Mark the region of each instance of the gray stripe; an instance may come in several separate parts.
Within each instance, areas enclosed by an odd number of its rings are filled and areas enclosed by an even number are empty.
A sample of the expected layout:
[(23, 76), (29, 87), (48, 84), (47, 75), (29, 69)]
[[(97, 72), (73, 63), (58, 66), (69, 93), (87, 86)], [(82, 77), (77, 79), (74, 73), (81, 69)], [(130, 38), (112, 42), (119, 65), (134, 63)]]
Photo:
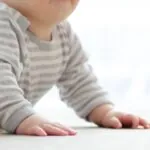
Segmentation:
[(33, 87), (32, 86), (31, 92), (33, 93), (35, 90), (37, 94), (39, 91), (43, 92), (48, 91), (51, 87), (53, 85), (41, 85), (43, 86)]
[[(24, 77), (28, 76), (28, 73), (30, 75), (31, 79), (37, 78), (41, 78), (44, 77), (45, 78), (52, 77), (50, 78), (55, 77), (61, 75), (60, 72), (62, 72), (61, 69), (58, 71), (55, 70), (55, 72), (50, 72), (50, 70), (44, 73), (45, 74), (41, 74), (41, 72), (36, 71), (36, 70), (32, 72), (32, 74), (29, 73), (31, 72), (26, 72), (24, 73)], [(30, 78), (29, 77), (29, 79), (30, 79)]]
[(15, 62), (19, 59), (18, 56), (19, 56), (17, 52), (17, 49), (10, 50), (12, 49), (10, 48), (4, 48), (6, 49), (1, 49), (0, 52), (0, 57), (3, 56), (1, 57), (5, 56), (4, 57), (6, 56), (7, 58), (12, 60), (13, 58)]
[[(6, 51), (10, 51), (12, 53), (13, 51), (14, 55), (18, 53), (19, 53), (19, 49), (17, 48), (18, 49), (14, 48), (10, 48), (10, 46), (5, 44), (6, 45), (0, 45), (0, 54), (3, 50), (3, 52), (10, 54), (10, 53)], [(19, 56), (17, 55), (16, 55), (17, 57)]]
[(7, 45), (11, 48), (18, 48), (18, 47), (17, 43), (12, 43), (14, 42), (7, 40), (9, 39), (5, 40), (5, 41), (0, 38), (0, 45)]
[(41, 88), (39, 91), (35, 92), (33, 90), (32, 94), (29, 94), (29, 97), (32, 97), (32, 101), (36, 101), (34, 102), (37, 103), (37, 99), (38, 100), (48, 92), (52, 87), (48, 87), (50, 88), (47, 90), (43, 90), (42, 92)]
[[(91, 87), (94, 88), (96, 87), (92, 86), (96, 84), (95, 83), (92, 78), (90, 79), (84, 80), (74, 84), (77, 86), (72, 86), (72, 87), (67, 90), (69, 91), (67, 91), (69, 95), (73, 95), (74, 93), (74, 95), (78, 93), (78, 92), (82, 90), (90, 87), (91, 89)], [(101, 88), (99, 87), (95, 86), (98, 88)]]
[[(5, 75), (4, 77), (1, 73), (0, 76), (3, 80), (0, 80), (1, 85), (0, 86), (2, 85), (3, 86), (5, 87), (5, 85), (7, 89), (7, 85), (11, 84), (9, 85), (13, 86), (16, 86), (17, 84), (15, 78), (13, 78), (12, 73), (10, 77), (8, 74), (3, 74)], [(3, 72), (4, 72), (4, 71), (3, 70)]]
[(58, 54), (60, 55), (52, 56), (45, 56), (47, 55), (43, 56), (33, 56), (35, 55), (31, 56), (32, 61), (37, 61), (41, 60), (39, 61), (46, 60), (51, 60), (52, 61), (60, 59), (62, 56), (62, 54)]
[(4, 29), (2, 33), (0, 30), (0, 39), (5, 40), (3, 39), (7, 39), (8, 41), (8, 39), (13, 41), (16, 42), (15, 36), (12, 34), (11, 35), (9, 31), (8, 34)]
[(29, 86), (25, 83), (27, 82), (20, 84), (21, 89), (22, 88), (27, 90), (25, 91), (30, 91), (32, 88), (32, 91), (39, 87), (48, 87), (49, 90), (49, 86), (50, 87), (54, 85), (54, 80), (53, 82), (49, 83), (51, 82), (47, 83), (49, 82), (42, 83), (44, 84), (37, 83), (33, 83), (32, 86)]
[(72, 106), (76, 107), (76, 108), (78, 111), (82, 109), (84, 109), (85, 106), (92, 101), (93, 101), (98, 98), (101, 99), (101, 97), (104, 97), (104, 93), (96, 92), (91, 92), (89, 93), (85, 94), (87, 95), (81, 95), (78, 97), (73, 97), (77, 100), (75, 101), (71, 101), (67, 103), (70, 104)]
[[(9, 89), (7, 84), (7, 87), (1, 85), (0, 87), (0, 89), (1, 87), (0, 92), (3, 93), (2, 98), (3, 96), (7, 98), (8, 98), (8, 96), (12, 95), (10, 96), (15, 95), (19, 95), (17, 94), (22, 95), (23, 94), (22, 90), (18, 89), (20, 88), (17, 89), (15, 85), (15, 87), (11, 87), (11, 85), (9, 85)], [(1, 96), (0, 95), (0, 97), (1, 97)], [(12, 99), (12, 98), (11, 97), (11, 99)]]
[(1, 20), (0, 18), (0, 31), (4, 30), (5, 29), (9, 29), (10, 31), (10, 25), (7, 19), (7, 21), (5, 20)]
[[(39, 71), (50, 72), (48, 71), (54, 72), (52, 71), (57, 70), (61, 67), (62, 63), (58, 62), (58, 64), (39, 64), (35, 66), (33, 66), (32, 65), (31, 70), (36, 71), (34, 70)], [(41, 63), (42, 63), (42, 62), (41, 61)], [(55, 70), (52, 70), (53, 69)]]
[[(13, 57), (11, 58), (11, 56), (0, 53), (0, 59), (1, 61), (6, 61), (11, 64), (15, 70), (15, 71), (18, 69), (19, 65), (18, 62), (16, 61), (16, 59), (13, 59), (16, 57), (13, 58)], [(18, 59), (18, 58), (17, 59)]]
[[(77, 84), (77, 85), (84, 81), (88, 80), (88, 74), (81, 74), (83, 71), (80, 73), (78, 71), (78, 74), (73, 74), (75, 73), (70, 74), (72, 73), (68, 74), (67, 75), (65, 78), (61, 78), (60, 82), (65, 86), (67, 87), (73, 84)], [(66, 79), (67, 77), (67, 81)]]
[(74, 92), (79, 89), (81, 88), (85, 85), (86, 86), (90, 86), (86, 84), (92, 84), (92, 83), (96, 84), (95, 80), (96, 81), (97, 80), (93, 78), (88, 76), (89, 77), (83, 77), (85, 76), (81, 77), (80, 77), (78, 81), (77, 79), (76, 83), (75, 81), (73, 85), (77, 85), (75, 86), (70, 87), (68, 92), (70, 93), (71, 91), (75, 91)]
[[(4, 57), (4, 59), (1, 55), (1, 57), (0, 60), (1, 58), (0, 63), (0, 68), (4, 69), (3, 70), (3, 73), (6, 72), (10, 74), (10, 72), (12, 73), (11, 77), (12, 76), (14, 79), (14, 73), (13, 75), (14, 72), (11, 72), (11, 71), (15, 71), (16, 74), (17, 73), (18, 75), (18, 66), (12, 63), (13, 68), (12, 69), (10, 63), (9, 65), (7, 61), (8, 61), (10, 60), (6, 60), (8, 59)], [(11, 59), (10, 62), (11, 64)], [(3, 77), (5, 77), (4, 75)], [(7, 62), (7, 63), (6, 64), (6, 62)], [(7, 69), (7, 70), (6, 71), (6, 69)]]
[[(88, 82), (82, 82), (79, 87), (76, 83), (76, 86), (73, 86), (71, 90), (70, 88), (67, 92), (67, 94), (66, 98), (69, 97), (73, 96), (73, 94), (74, 96), (76, 92), (77, 93), (81, 90), (79, 89), (83, 89), (87, 87), (87, 86), (91, 86), (89, 85), (93, 83), (90, 81), (86, 81)], [(64, 95), (66, 95), (65, 93)], [(73, 85), (74, 85), (74, 84), (73, 83)]]
[(52, 83), (57, 80), (60, 76), (60, 74), (56, 74), (55, 76), (51, 76), (47, 75), (42, 77), (43, 78), (37, 77), (33, 78), (32, 81), (31, 81), (27, 79), (22, 80), (24, 81), (20, 81), (20, 84), (24, 84), (23, 83), (27, 85), (29, 84), (33, 84), (32, 85), (39, 83), (38, 82), (43, 83), (47, 83), (51, 82), (49, 83), (53, 82)]
[[(76, 97), (80, 97), (80, 95), (86, 95), (87, 93), (94, 92), (92, 93), (96, 92), (94, 93), (99, 92), (101, 91), (98, 90), (101, 90), (97, 87), (94, 88), (94, 86), (92, 90), (94, 91), (91, 91), (91, 86), (90, 88), (86, 87), (88, 89), (82, 89), (84, 90), (80, 89), (80, 92), (76, 93), (75, 95)], [(105, 93), (104, 91), (103, 95)], [(103, 92), (101, 92), (101, 93), (102, 93)]]
[(6, 31), (10, 31), (11, 34), (13, 32), (11, 28), (10, 29), (9, 25), (5, 25), (1, 24), (0, 25), (1, 30), (0, 28), (1, 31), (0, 32), (2, 32), (2, 30), (8, 32)]
[[(100, 101), (98, 102), (102, 104), (101, 101), (104, 103), (108, 102), (107, 103), (109, 102), (105, 99), (104, 100), (104, 95), (102, 95), (98, 93), (97, 94), (93, 93), (91, 97), (90, 95), (90, 99), (80, 102), (82, 101), (79, 102), (83, 104), (78, 105), (80, 104), (78, 103), (79, 104), (75, 106), (77, 106), (76, 109), (77, 107), (76, 111), (79, 112), (83, 111), (84, 109), (87, 105), (92, 104), (91, 102), (93, 102), (97, 99)], [(96, 108), (95, 106), (93, 109)], [(96, 105), (99, 106), (99, 105), (100, 104)]]
[[(56, 72), (49, 72), (51, 71), (47, 72), (41, 73), (34, 71), (36, 72), (31, 72), (34, 74), (31, 75), (32, 79), (39, 77), (39, 78), (43, 78), (50, 77), (50, 78), (61, 74), (56, 70), (54, 71)], [(37, 76), (37, 74), (38, 74), (38, 75)]]
[(75, 66), (80, 65), (84, 65), (82, 64), (88, 60), (85, 56), (83, 52), (79, 51), (78, 51), (70, 58), (72, 58), (70, 62), (70, 66), (71, 66), (75, 65), (73, 66), (77, 65)]

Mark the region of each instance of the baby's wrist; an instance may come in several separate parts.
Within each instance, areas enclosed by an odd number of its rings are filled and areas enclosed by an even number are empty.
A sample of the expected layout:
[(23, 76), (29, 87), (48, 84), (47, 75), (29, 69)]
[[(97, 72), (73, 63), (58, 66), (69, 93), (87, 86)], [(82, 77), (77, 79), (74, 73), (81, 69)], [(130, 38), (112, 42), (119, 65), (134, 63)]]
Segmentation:
[(29, 126), (31, 124), (32, 120), (31, 118), (37, 115), (35, 114), (32, 115), (26, 118), (21, 122), (20, 123), (17, 127), (15, 131), (16, 135), (17, 134), (21, 132), (21, 130), (23, 130)]
[(114, 109), (114, 106), (110, 104), (104, 104), (102, 105), (97, 107), (89, 114), (88, 119), (88, 120), (97, 124), (100, 124), (107, 114)]

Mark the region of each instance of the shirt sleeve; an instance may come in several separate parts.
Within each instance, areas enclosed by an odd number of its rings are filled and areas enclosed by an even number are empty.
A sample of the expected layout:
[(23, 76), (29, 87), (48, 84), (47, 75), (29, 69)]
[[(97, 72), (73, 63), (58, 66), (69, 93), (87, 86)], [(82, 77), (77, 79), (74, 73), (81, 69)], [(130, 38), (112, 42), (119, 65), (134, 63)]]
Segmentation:
[(67, 63), (66, 68), (57, 84), (59, 89), (59, 92), (61, 100), (67, 103), (69, 107), (73, 108), (77, 114), (79, 116), (82, 118), (87, 119), (88, 114), (95, 108), (103, 104), (113, 104), (112, 102), (108, 100), (108, 97), (107, 92), (105, 92), (99, 84), (96, 76), (94, 75), (92, 67), (88, 62), (88, 56), (86, 52), (83, 49), (79, 39), (76, 34), (75, 34), (71, 28), (70, 24), (67, 22), (65, 26), (65, 29), (67, 32), (70, 53), (69, 51), (69, 58)]
[(24, 93), (22, 89), (19, 86), (17, 81), (21, 72), (20, 53), (17, 39), (16, 34), (13, 30), (7, 17), (6, 13), (2, 12), (0, 16), (0, 127), (9, 132), (14, 132), (19, 124), (26, 118), (35, 113), (34, 112), (34, 111), (31, 104), (28, 100), (24, 98)]

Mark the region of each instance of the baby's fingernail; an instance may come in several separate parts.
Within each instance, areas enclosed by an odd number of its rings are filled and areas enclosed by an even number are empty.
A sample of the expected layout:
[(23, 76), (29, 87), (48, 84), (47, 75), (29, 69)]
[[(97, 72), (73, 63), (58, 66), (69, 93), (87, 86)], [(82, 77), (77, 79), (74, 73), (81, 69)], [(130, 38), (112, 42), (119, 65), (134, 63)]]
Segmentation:
[(73, 135), (77, 134), (77, 131), (73, 130), (72, 131), (71, 129), (70, 134)]
[(77, 133), (77, 131), (71, 128), (68, 128), (69, 131), (73, 133)]

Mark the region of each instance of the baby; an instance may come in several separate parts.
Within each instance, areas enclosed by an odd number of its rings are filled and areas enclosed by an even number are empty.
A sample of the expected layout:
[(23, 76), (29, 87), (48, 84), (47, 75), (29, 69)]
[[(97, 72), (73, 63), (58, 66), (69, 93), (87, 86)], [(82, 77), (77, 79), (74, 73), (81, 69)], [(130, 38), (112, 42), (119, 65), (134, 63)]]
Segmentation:
[(107, 99), (107, 95), (99, 85), (96, 77), (92, 71), (92, 67), (88, 63), (88, 58), (76, 34), (72, 30), (70, 24), (65, 20), (75, 9), (79, 0), (0, 0), (0, 79), (0, 127), (10, 133), (26, 135), (35, 135), (39, 136), (56, 135), (60, 136), (71, 135), (75, 135), (76, 131), (71, 128), (62, 125), (58, 123), (51, 122), (42, 117), (34, 111), (33, 107), (40, 99), (48, 91), (55, 85), (58, 87), (61, 100), (74, 109), (78, 116), (90, 122), (93, 122), (99, 126), (110, 128), (121, 128), (126, 127), (137, 128), (141, 126), (144, 128), (149, 128), (149, 122), (137, 116), (130, 114), (116, 111), (112, 102)]

